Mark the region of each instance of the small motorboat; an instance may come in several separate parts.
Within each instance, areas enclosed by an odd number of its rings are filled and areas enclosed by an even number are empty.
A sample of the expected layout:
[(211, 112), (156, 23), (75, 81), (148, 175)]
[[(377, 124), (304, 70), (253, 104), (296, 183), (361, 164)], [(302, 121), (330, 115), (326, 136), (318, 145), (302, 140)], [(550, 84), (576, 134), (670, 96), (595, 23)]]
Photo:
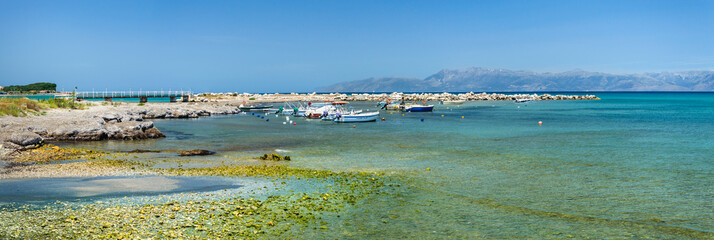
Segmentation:
[(371, 112), (361, 113), (349, 112), (351, 113), (344, 114), (340, 114), (338, 113), (335, 118), (334, 121), (338, 123), (360, 122), (367, 122), (376, 121), (379, 116), (379, 112)]
[(523, 98), (519, 99), (515, 99), (514, 102), (515, 103), (525, 103), (534, 101), (537, 99), (529, 98)]
[(398, 111), (404, 108), (404, 105), (394, 104), (388, 104), (384, 106), (383, 109), (390, 110)]
[(406, 105), (403, 110), (403, 111), (408, 112), (429, 112), (433, 111), (434, 105)]
[(242, 103), (239, 107), (240, 110), (244, 112), (258, 112), (265, 111), (273, 107), (273, 105), (262, 104), (256, 105), (244, 106)]

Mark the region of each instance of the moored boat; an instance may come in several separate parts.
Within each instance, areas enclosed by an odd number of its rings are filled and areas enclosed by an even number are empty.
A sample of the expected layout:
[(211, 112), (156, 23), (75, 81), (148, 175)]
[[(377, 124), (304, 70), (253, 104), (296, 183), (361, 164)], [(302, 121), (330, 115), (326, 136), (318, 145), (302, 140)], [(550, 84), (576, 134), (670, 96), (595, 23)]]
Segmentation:
[(256, 105), (245, 106), (241, 104), (239, 107), (240, 110), (244, 112), (249, 112), (264, 111), (269, 109), (273, 107), (273, 105), (262, 104)]
[(379, 112), (374, 112), (358, 113), (350, 112), (352, 113), (342, 114), (337, 114), (335, 119), (334, 121), (339, 123), (358, 122), (365, 122), (376, 121), (379, 115)]
[(519, 99), (515, 99), (514, 102), (515, 103), (525, 103), (534, 101), (537, 99), (529, 98), (523, 98)]
[(404, 107), (403, 111), (408, 112), (429, 112), (433, 111), (434, 106), (432, 105), (408, 105)]

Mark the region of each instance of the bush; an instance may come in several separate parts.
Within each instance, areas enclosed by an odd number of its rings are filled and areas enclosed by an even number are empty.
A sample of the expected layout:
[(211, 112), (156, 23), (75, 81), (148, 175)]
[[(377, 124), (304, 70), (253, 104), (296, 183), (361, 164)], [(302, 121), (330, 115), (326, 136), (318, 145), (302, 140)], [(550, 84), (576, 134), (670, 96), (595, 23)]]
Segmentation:
[(84, 109), (86, 105), (79, 103), (73, 102), (72, 100), (63, 98), (55, 98), (51, 99), (43, 99), (38, 101), (41, 103), (47, 104), (49, 108), (56, 108), (75, 109)]

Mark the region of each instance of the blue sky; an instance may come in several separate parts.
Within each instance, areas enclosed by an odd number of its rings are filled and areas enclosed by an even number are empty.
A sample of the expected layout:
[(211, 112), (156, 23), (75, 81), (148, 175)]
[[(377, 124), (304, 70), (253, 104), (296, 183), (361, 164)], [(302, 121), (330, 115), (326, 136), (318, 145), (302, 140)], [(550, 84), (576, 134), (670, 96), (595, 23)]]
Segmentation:
[(188, 88), (199, 91), (218, 91), (259, 92), (309, 91), (333, 83), (374, 77), (395, 76), (424, 78), (444, 68), (484, 67), (556, 72), (576, 69), (617, 73), (692, 70), (714, 70), (714, 1), (360, 1), (31, 1), (0, 1), (0, 86), (43, 81), (56, 82), (60, 90), (78, 86), (81, 90), (106, 89), (110, 90)]

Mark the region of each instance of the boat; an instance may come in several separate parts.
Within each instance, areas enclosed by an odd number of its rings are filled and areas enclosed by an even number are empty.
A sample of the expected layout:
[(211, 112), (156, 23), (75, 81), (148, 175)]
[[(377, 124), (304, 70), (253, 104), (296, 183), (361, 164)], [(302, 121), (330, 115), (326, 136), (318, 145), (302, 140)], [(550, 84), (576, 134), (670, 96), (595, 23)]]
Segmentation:
[(361, 113), (349, 112), (351, 113), (343, 114), (337, 114), (334, 120), (335, 122), (339, 123), (360, 122), (365, 122), (376, 121), (379, 115), (379, 112), (371, 112)]
[(404, 105), (396, 104), (388, 104), (384, 106), (383, 109), (389, 110), (393, 110), (398, 111), (404, 108)]
[(256, 105), (244, 106), (242, 103), (239, 107), (240, 110), (244, 112), (257, 112), (264, 111), (268, 110), (274, 106), (272, 105), (262, 104)]
[(466, 102), (465, 100), (450, 100), (448, 101), (441, 101), (441, 104), (444, 105), (460, 105)]
[(414, 104), (416, 105), (406, 105), (403, 110), (403, 111), (408, 112), (429, 112), (433, 111), (434, 105), (418, 105)]
[(314, 119), (318, 119), (331, 115), (335, 115), (337, 111), (336, 107), (332, 105), (323, 105), (325, 106), (315, 107), (310, 107), (307, 111), (306, 109), (305, 116), (307, 118)]
[(522, 98), (520, 99), (516, 99), (515, 98), (514, 103), (525, 103), (533, 101), (537, 100), (536, 99), (530, 98)]

